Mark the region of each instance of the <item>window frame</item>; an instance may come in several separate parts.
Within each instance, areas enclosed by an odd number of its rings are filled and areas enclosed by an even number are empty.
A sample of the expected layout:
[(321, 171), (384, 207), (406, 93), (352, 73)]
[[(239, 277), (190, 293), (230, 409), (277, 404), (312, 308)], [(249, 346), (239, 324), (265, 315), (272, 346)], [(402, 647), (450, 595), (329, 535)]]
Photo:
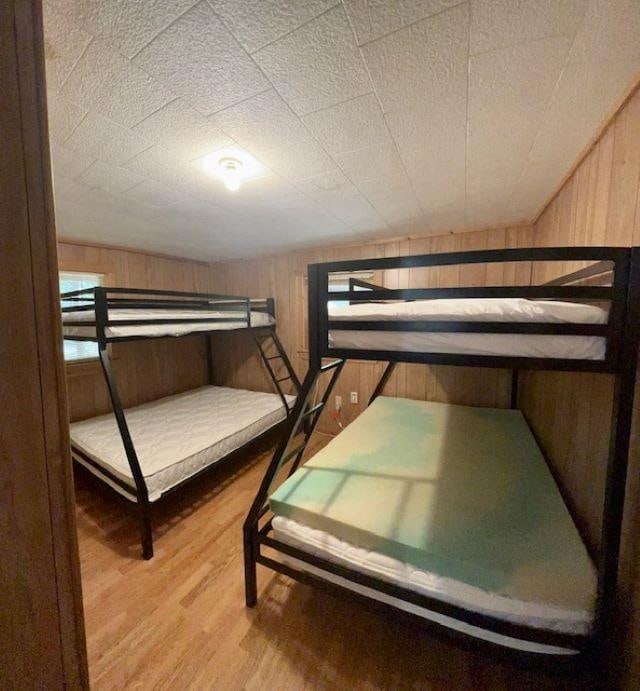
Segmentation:
[[(72, 267), (60, 266), (58, 272), (58, 289), (61, 294), (61, 283), (65, 275), (75, 274), (87, 277), (90, 276), (98, 277), (100, 281), (98, 285), (102, 286), (107, 285), (107, 272), (95, 267)], [(99, 354), (79, 358), (67, 359), (64, 354), (64, 341), (70, 339), (64, 339), (63, 333), (63, 356), (65, 367), (74, 374), (81, 374), (93, 370), (99, 363)]]

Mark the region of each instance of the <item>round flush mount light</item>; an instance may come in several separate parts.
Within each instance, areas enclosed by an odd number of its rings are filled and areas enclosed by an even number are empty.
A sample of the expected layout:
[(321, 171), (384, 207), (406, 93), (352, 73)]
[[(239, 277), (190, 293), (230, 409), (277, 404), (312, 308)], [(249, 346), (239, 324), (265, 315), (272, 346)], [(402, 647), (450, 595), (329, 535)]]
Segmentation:
[(264, 176), (267, 170), (247, 152), (237, 147), (231, 147), (213, 152), (202, 158), (200, 164), (207, 173), (220, 179), (229, 191), (236, 192), (244, 182)]
[(219, 164), (224, 185), (229, 190), (234, 192), (239, 190), (241, 182), (241, 173), (243, 165), (239, 159), (230, 157), (224, 157), (219, 160)]

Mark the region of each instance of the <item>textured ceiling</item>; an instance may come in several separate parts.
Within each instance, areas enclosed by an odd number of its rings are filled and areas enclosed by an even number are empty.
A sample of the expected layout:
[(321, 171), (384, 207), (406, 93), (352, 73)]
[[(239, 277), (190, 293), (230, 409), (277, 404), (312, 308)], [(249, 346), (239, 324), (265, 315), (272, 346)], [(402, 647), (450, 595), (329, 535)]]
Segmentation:
[[(352, 241), (387, 235), (438, 232), (530, 220), (640, 71), (640, 0), (200, 0), (44, 0), (49, 113), (58, 233), (63, 237), (116, 244), (205, 259), (219, 259), (312, 244)], [(229, 146), (247, 151), (266, 167), (266, 174), (232, 193), (203, 169), (201, 157)]]

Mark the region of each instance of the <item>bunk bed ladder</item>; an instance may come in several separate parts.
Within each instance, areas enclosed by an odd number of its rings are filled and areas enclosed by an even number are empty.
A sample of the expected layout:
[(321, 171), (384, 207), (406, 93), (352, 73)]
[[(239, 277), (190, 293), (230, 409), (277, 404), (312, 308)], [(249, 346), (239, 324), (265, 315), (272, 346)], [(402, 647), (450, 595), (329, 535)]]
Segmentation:
[[(256, 569), (258, 554), (257, 534), (258, 530), (258, 521), (268, 512), (268, 497), (274, 480), (282, 468), (291, 463), (287, 476), (290, 477), (299, 467), (302, 457), (323, 410), (345, 363), (345, 360), (338, 359), (315, 370), (309, 370), (302, 385), (289, 419), (286, 431), (273, 456), (270, 464), (244, 524), (244, 538), (246, 601), (248, 606), (254, 606), (257, 600)], [(332, 370), (331, 377), (319, 403), (311, 402), (316, 389), (316, 385), (321, 375)], [(303, 431), (303, 439), (299, 444), (295, 444), (296, 437)]]
[[(301, 391), (301, 384), (275, 329), (269, 329), (268, 332), (257, 335), (254, 334), (254, 339), (261, 357), (284, 405), (288, 415), (291, 413), (292, 409), (287, 400), (281, 384), (289, 380), (294, 387), (296, 396), (299, 396)], [(279, 361), (283, 364), (286, 371), (286, 376), (280, 376), (276, 370), (277, 366), (272, 365), (275, 361)], [(269, 356), (267, 352), (272, 352), (275, 347), (275, 354)], [(271, 341), (271, 344), (274, 348), (270, 348), (268, 341)]]

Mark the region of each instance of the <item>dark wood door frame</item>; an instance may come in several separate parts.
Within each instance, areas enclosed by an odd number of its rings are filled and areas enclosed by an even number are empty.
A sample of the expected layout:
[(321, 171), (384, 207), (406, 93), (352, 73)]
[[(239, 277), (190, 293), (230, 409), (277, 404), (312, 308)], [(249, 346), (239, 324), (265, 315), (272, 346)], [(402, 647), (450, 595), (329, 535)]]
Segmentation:
[(88, 688), (88, 681), (68, 430), (68, 420), (59, 315), (57, 261), (46, 108), (41, 0), (1, 0), (0, 5), (0, 593), (2, 611), (0, 629), (0, 688)]

